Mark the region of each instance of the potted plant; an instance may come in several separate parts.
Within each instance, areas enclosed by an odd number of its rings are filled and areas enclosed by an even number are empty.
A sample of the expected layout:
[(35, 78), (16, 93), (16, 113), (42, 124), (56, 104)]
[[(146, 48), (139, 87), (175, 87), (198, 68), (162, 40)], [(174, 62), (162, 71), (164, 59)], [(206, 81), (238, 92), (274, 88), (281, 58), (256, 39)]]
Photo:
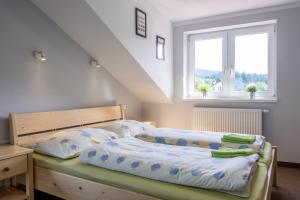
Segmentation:
[(204, 99), (205, 98), (206, 98), (208, 92), (210, 88), (211, 87), (207, 84), (200, 84), (199, 86), (198, 84), (197, 90), (202, 93)]
[(248, 85), (247, 84), (246, 91), (249, 93), (250, 99), (253, 99), (255, 96), (256, 91), (257, 93), (257, 88), (256, 84), (252, 83)]

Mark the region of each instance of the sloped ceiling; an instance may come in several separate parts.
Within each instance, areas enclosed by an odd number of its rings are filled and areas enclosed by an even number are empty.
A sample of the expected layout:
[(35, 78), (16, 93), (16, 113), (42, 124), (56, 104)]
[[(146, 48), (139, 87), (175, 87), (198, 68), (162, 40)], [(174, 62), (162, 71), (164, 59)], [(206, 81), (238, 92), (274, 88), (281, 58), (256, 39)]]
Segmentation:
[[(31, 0), (37, 6), (66, 33), (76, 42), (92, 56), (98, 59), (108, 72), (123, 85), (142, 102), (150, 102), (167, 103), (171, 102), (172, 93), (172, 70), (167, 71), (166, 74), (171, 77), (165, 77), (170, 85), (166, 88), (164, 83), (157, 79), (157, 69), (154, 74), (142, 65), (145, 64), (136, 58), (124, 45), (109, 28), (85, 0)], [(170, 62), (168, 67), (172, 68), (171, 63)], [(139, 51), (143, 51), (143, 49), (139, 49)], [(155, 60), (155, 55), (152, 56)]]
[[(169, 19), (159, 12), (157, 8), (152, 5), (149, 0), (85, 0), (99, 17), (106, 25), (127, 50), (130, 54), (140, 65), (167, 96), (172, 96), (173, 77), (172, 56), (172, 31), (173, 33), (172, 25)], [(136, 7), (143, 10), (147, 15), (147, 38), (140, 37), (135, 34), (135, 9)], [(163, 61), (156, 59), (156, 35), (158, 35), (165, 38), (165, 60)]]
[(274, 6), (291, 3), (298, 2), (300, 0), (151, 0), (152, 4), (163, 13), (165, 13), (170, 20), (174, 22), (189, 20), (197, 18), (202, 18), (211, 16), (243, 11)]

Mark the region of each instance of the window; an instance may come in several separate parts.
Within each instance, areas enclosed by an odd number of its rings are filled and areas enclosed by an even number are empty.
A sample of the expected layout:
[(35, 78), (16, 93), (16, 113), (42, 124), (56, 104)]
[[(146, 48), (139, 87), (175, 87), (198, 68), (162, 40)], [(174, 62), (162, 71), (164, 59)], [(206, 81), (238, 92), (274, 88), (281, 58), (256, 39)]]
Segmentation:
[(239, 99), (248, 98), (248, 94), (246, 90), (248, 84), (255, 84), (257, 88), (256, 99), (276, 99), (276, 93), (275, 40), (275, 21), (269, 22), (265, 24), (253, 25), (242, 25), (230, 27), (216, 28), (211, 31), (205, 30), (200, 33), (186, 34), (186, 61), (184, 98), (203, 98), (199, 88), (204, 85), (209, 88), (208, 99), (213, 98), (220, 98)]

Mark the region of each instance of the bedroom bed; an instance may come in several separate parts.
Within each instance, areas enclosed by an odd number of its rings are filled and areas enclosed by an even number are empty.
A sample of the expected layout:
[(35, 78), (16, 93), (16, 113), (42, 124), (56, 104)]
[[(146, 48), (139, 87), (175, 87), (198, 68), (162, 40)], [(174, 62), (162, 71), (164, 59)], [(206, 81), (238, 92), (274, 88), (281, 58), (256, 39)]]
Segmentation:
[[(167, 199), (174, 200), (185, 199), (196, 200), (208, 200), (212, 199), (216, 200), (227, 199), (236, 200), (240, 199), (263, 200), (269, 200), (272, 188), (272, 183), (276, 183), (276, 149), (270, 146), (264, 150), (267, 152), (265, 157), (260, 160), (251, 185), (251, 194), (249, 198), (244, 198), (220, 192), (179, 185), (149, 179), (120, 172), (83, 164), (79, 162), (79, 158), (64, 160), (35, 153), (33, 157), (34, 161), (34, 188), (41, 191), (66, 199), (101, 199), (110, 200), (125, 199), (132, 200), (136, 199), (143, 200)], [(106, 123), (117, 120), (124, 119), (124, 114), (122, 106), (114, 106), (110, 107), (103, 107), (71, 110), (34, 113), (18, 114), (13, 113), (10, 115), (11, 133), (11, 143), (19, 145), (29, 140), (49, 137), (58, 131), (78, 127), (98, 127)], [(19, 178), (19, 182), (22, 182), (22, 178)]]

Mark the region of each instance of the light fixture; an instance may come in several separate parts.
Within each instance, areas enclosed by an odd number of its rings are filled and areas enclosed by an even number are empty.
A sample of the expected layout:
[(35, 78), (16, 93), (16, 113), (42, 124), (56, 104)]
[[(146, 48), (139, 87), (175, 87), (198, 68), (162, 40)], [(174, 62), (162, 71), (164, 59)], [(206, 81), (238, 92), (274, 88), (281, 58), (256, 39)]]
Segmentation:
[(42, 52), (44, 51), (35, 51), (34, 50), (33, 55), (36, 59), (41, 61), (44, 62), (47, 60), (44, 53)]
[(93, 58), (91, 58), (90, 62), (91, 66), (98, 68), (101, 68), (101, 66), (97, 60)]

